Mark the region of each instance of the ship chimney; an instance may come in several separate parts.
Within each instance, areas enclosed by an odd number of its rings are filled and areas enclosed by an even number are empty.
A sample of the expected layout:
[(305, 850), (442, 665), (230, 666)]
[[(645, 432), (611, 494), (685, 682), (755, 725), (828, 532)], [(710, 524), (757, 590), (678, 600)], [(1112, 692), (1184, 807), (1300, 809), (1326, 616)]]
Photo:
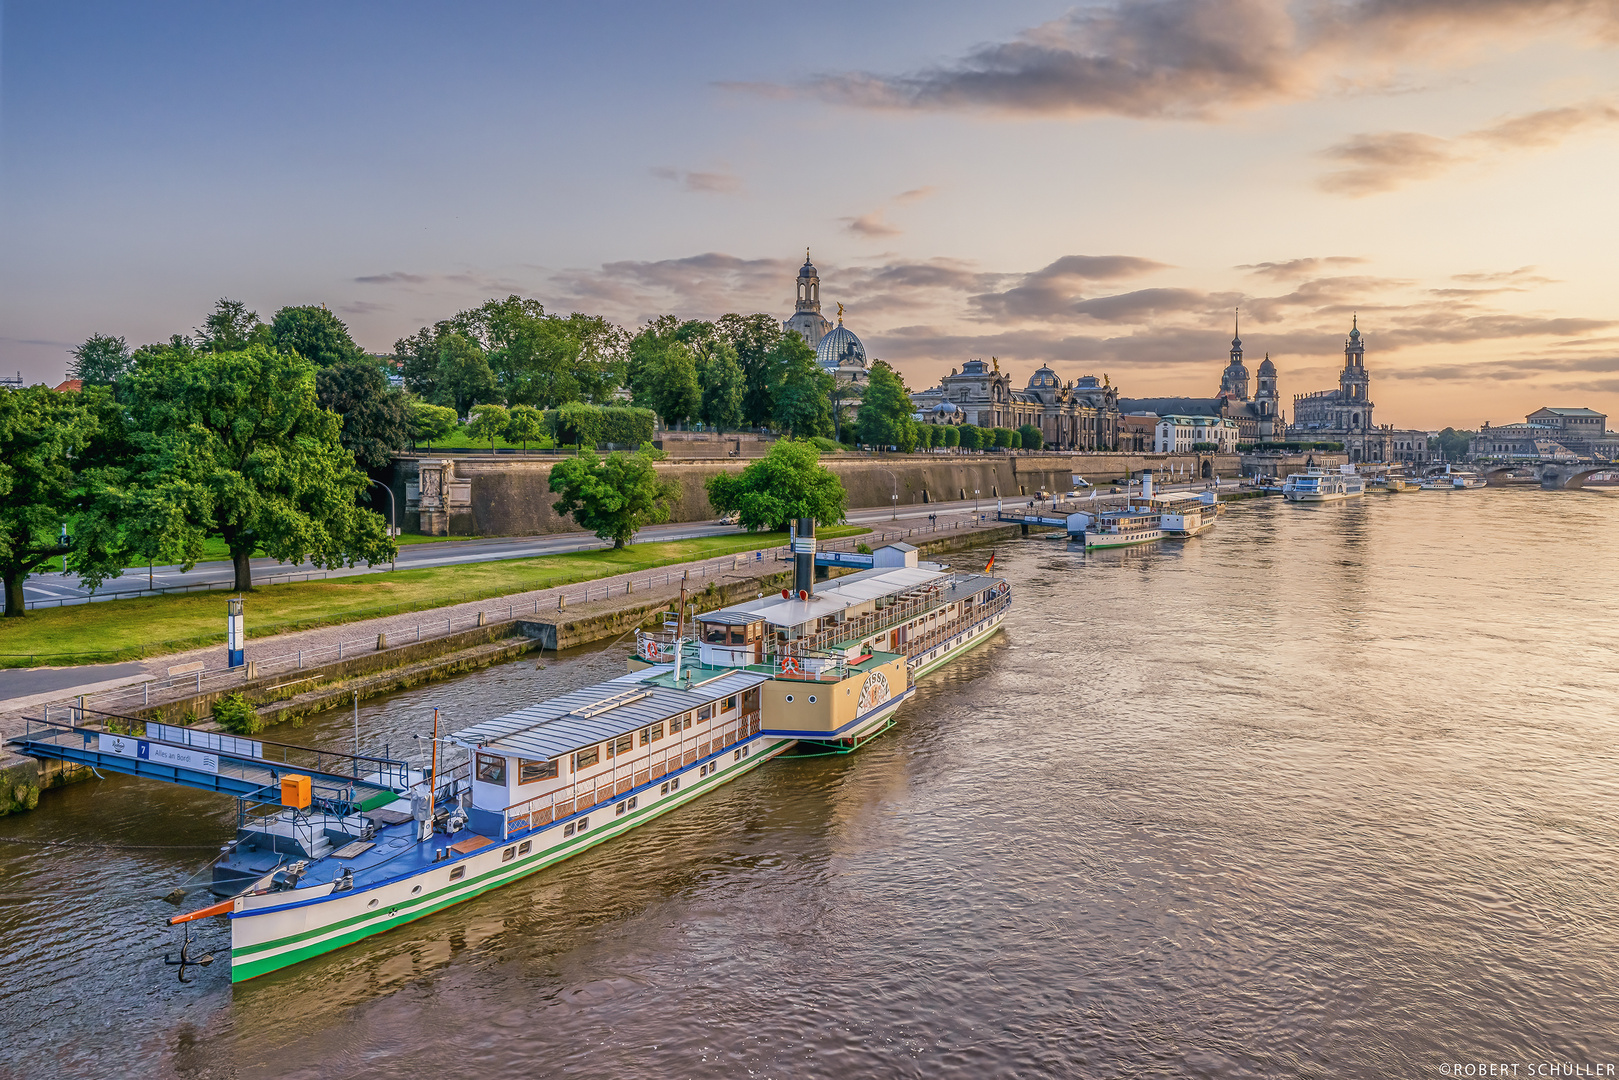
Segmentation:
[(815, 557), (815, 522), (813, 517), (797, 518), (797, 527), (792, 543), (795, 564), (794, 583), (795, 595), (801, 593), (812, 596), (814, 592)]
[(1142, 481), (1141, 497), (1144, 499), (1151, 499), (1153, 495), (1154, 487), (1153, 473), (1150, 469), (1143, 472)]

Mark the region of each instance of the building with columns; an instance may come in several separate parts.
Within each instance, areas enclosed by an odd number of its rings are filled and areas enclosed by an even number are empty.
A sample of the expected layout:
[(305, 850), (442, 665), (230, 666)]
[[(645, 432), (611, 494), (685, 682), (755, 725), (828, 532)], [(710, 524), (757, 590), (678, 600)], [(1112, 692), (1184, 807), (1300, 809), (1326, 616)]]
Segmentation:
[(1029, 423), (1038, 428), (1047, 447), (1068, 450), (1112, 450), (1118, 447), (1119, 409), (1116, 389), (1091, 375), (1065, 384), (1049, 367), (1042, 366), (1033, 373), (1024, 387), (1014, 387), (1011, 374), (1002, 372), (996, 357), (987, 363), (975, 358), (941, 379), (938, 387), (911, 395), (923, 423), (971, 424), (983, 428), (1017, 428)]

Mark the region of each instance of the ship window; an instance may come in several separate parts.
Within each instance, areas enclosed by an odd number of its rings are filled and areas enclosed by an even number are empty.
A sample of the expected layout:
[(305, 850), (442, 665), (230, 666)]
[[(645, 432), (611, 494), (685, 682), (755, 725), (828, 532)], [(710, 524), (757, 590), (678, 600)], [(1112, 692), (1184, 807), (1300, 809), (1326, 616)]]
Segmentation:
[(677, 717), (670, 722), (670, 731), (673, 732), (690, 728), (692, 723), (692, 717), (690, 711), (679, 717)]
[(808, 699), (809, 703), (814, 703), (818, 700), (815, 695), (811, 695)]
[(417, 885), (412, 888), (411, 895), (416, 895), (420, 893), (423, 886)]
[(520, 785), (533, 783), (548, 779), (558, 778), (559, 773), (559, 764), (558, 760), (540, 761), (520, 760), (518, 781)]
[(664, 724), (660, 722), (647, 728), (641, 730), (641, 745), (647, 745), (651, 742), (656, 741), (662, 738), (664, 734)]
[(578, 825), (578, 831), (583, 832), (589, 827), (589, 817), (584, 817), (579, 820)]
[(599, 748), (593, 747), (589, 749), (577, 752), (574, 756), (574, 767), (576, 771), (584, 769), (597, 764), (600, 758)]
[(727, 627), (722, 624), (704, 624), (704, 639), (707, 643), (718, 644), (725, 644), (727, 640)]
[(621, 755), (632, 751), (634, 744), (634, 737), (630, 734), (614, 740), (610, 740), (606, 743), (607, 753), (609, 757)]
[(477, 754), (477, 780), (491, 783), (504, 784), (506, 777), (506, 762), (504, 758), (499, 756), (481, 753)]
[(697, 716), (699, 721), (706, 721), (712, 718), (714, 712), (713, 705), (709, 704), (699, 708)]
[(661, 786), (660, 791), (660, 795), (668, 795), (670, 788), (669, 782), (664, 782)]
[(732, 711), (737, 708), (738, 700), (735, 695), (725, 698), (721, 706), (721, 711)]
[(576, 824), (570, 822), (565, 827), (563, 837), (569, 837), (575, 834)]
[(451, 869), (449, 876), (449, 880), (453, 881), (463, 879), (466, 869), (465, 865)]
[(788, 702), (792, 702), (794, 699), (794, 695), (789, 694), (784, 698)]
[(518, 855), (525, 855), (530, 853), (532, 848), (532, 841), (523, 841), (518, 847)]
[(743, 628), (732, 628), (730, 632), (730, 644), (735, 645), (740, 645), (745, 643), (745, 632)]
[(680, 785), (680, 781), (678, 777), (676, 777), (669, 782), (669, 789), (671, 792), (678, 791)]
[(373, 898), (368, 902), (368, 907), (376, 907), (379, 901), (378, 898)]
[(733, 752), (733, 761), (740, 761), (743, 752), (739, 749)]
[(516, 850), (515, 847), (506, 847), (502, 854), (502, 862), (508, 862), (514, 859), (516, 854)]
[(620, 816), (624, 814), (628, 808), (628, 801), (624, 801), (616, 805), (615, 810), (615, 815)]

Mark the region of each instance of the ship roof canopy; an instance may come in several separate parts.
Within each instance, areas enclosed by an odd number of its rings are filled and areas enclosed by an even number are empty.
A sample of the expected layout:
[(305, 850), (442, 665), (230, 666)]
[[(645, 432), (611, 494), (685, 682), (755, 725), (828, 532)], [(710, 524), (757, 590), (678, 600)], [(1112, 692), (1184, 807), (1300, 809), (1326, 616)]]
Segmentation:
[(663, 677), (673, 674), (673, 664), (662, 664), (577, 690), (458, 731), (449, 738), (462, 745), (532, 760), (546, 760), (635, 731), (768, 681), (768, 675), (739, 669), (685, 668), (681, 674), (693, 677), (678, 688), (664, 684)]
[(768, 596), (699, 615), (698, 621), (736, 625), (763, 620), (777, 627), (798, 626), (886, 596), (896, 596), (940, 581), (948, 576), (947, 571), (917, 567), (898, 567), (866, 570), (837, 579), (806, 600), (790, 597)]

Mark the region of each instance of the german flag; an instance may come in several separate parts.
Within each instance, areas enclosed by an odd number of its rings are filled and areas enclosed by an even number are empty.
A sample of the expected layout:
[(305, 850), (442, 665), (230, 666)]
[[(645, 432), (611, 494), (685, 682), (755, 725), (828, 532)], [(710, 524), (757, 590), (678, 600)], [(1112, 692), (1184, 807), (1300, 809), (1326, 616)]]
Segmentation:
[(993, 567), (995, 557), (993, 552), (984, 569), (986, 573), (991, 571)]

